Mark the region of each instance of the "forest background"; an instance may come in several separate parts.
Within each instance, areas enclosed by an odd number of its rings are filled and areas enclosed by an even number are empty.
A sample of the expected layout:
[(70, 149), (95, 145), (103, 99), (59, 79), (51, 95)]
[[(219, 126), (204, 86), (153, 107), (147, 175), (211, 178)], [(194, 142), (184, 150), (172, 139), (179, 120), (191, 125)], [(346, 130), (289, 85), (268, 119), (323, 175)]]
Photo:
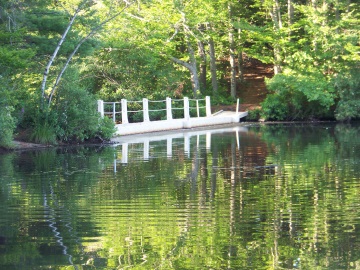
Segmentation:
[(96, 109), (96, 100), (117, 101), (123, 98), (130, 100), (139, 100), (145, 97), (154, 100), (187, 96), (199, 98), (210, 94), (213, 104), (225, 105), (233, 104), (238, 96), (242, 99), (252, 86), (244, 77), (246, 67), (263, 67), (256, 75), (260, 76), (265, 67), (270, 77), (265, 80), (268, 92), (258, 108), (251, 110), (248, 119), (281, 120), (298, 120), (331, 119), (346, 121), (360, 118), (360, 27), (359, 4), (353, 0), (176, 0), (0, 0), (0, 146), (11, 148), (14, 134), (21, 134), (23, 139), (41, 143), (76, 142), (96, 138), (106, 140), (112, 136), (114, 129), (112, 121), (100, 117)]

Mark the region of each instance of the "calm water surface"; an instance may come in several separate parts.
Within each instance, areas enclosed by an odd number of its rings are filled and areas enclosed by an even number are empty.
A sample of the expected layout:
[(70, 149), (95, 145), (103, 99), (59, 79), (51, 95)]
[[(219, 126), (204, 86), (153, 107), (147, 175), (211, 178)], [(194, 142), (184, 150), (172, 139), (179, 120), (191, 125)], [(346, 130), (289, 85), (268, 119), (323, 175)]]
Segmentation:
[(360, 125), (311, 124), (251, 125), (222, 130), (202, 131), (158, 137), (134, 137), (129, 141), (124, 140), (113, 146), (102, 147), (98, 146), (54, 149), (33, 152), (29, 151), (0, 155), (0, 269), (360, 269)]

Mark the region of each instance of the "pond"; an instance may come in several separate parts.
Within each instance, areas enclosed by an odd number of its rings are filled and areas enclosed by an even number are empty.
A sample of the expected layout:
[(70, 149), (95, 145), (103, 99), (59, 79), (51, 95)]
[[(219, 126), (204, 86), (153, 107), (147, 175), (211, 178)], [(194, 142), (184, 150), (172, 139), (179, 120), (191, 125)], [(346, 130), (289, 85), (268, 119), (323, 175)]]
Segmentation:
[(134, 136), (130, 139), (120, 138), (117, 144), (109, 146), (84, 146), (50, 149), (38, 151), (23, 151), (0, 155), (0, 269), (360, 269), (360, 124), (304, 124), (251, 124), (211, 130), (201, 130), (157, 136)]

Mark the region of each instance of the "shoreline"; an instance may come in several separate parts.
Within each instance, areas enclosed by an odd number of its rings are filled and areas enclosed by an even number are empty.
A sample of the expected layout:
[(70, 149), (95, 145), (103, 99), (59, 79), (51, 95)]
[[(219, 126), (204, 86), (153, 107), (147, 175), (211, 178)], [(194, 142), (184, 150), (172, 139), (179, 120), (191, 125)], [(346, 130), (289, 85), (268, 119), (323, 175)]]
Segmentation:
[[(18, 151), (33, 150), (38, 150), (47, 149), (55, 147), (79, 146), (82, 145), (105, 144), (109, 145), (113, 144), (113, 139), (120, 136), (114, 136), (110, 141), (103, 143), (105, 142), (94, 143), (94, 141), (90, 142), (81, 143), (65, 144), (59, 144), (55, 145), (45, 144), (34, 143), (22, 141), (17, 139), (13, 140), (13, 147), (11, 148), (0, 147), (0, 154), (14, 152)], [(322, 121), (317, 121), (263, 121), (265, 122), (257, 121), (246, 121), (240, 123), (243, 125), (249, 125), (280, 124), (308, 124), (331, 123), (338, 123), (338, 121)], [(133, 136), (135, 135), (124, 135), (126, 137)], [(173, 129), (170, 133), (176, 132)], [(150, 132), (151, 135), (152, 133), (157, 133), (158, 132)], [(158, 133), (164, 133), (163, 131)]]

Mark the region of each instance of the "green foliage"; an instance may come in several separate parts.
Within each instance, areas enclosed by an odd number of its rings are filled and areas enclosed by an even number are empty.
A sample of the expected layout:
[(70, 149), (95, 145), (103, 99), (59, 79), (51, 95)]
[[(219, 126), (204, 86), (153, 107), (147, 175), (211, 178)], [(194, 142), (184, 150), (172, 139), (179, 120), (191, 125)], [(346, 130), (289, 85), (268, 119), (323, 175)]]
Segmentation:
[(261, 116), (266, 120), (285, 120), (289, 118), (289, 107), (286, 101), (285, 97), (277, 94), (271, 94), (273, 95), (268, 95), (267, 97), (262, 104), (262, 111)]
[(219, 90), (215, 95), (211, 96), (211, 104), (214, 105), (229, 105), (234, 104), (235, 100), (234, 98), (233, 98), (229, 95), (223, 91)]
[(49, 114), (49, 112), (44, 112), (42, 113), (38, 112), (38, 116), (37, 116), (30, 136), (30, 140), (36, 143), (44, 144), (48, 144), (52, 145), (57, 143), (56, 137), (55, 124), (55, 119), (51, 118)]
[(15, 127), (15, 120), (12, 116), (11, 114), (14, 108), (10, 106), (6, 106), (0, 102), (0, 146), (7, 147), (11, 147), (13, 144), (13, 134)]
[(262, 116), (267, 120), (300, 120), (318, 118), (325, 118), (329, 117), (331, 107), (335, 102), (334, 90), (331, 82), (327, 81), (327, 78), (320, 75), (314, 77), (308, 76), (279, 74), (267, 81), (268, 89), (272, 91), (272, 94), (269, 94), (262, 104)]
[(29, 49), (25, 49), (19, 50), (19, 49), (8, 46), (1, 46), (0, 49), (0, 68), (3, 70), (7, 69), (8, 70), (11, 68), (15, 69), (24, 68), (28, 66), (28, 62), (34, 55), (35, 54), (33, 50)]
[(119, 100), (123, 98), (130, 100), (137, 100), (144, 97), (151, 99), (162, 97), (179, 95), (183, 94), (182, 79), (184, 72), (180, 70), (174, 70), (173, 64), (158, 53), (143, 44), (125, 43), (118, 40), (110, 40), (106, 46), (110, 47), (97, 53), (93, 63), (88, 66), (85, 71), (86, 74), (96, 75), (96, 79), (92, 82), (103, 100)]
[(115, 131), (114, 124), (111, 119), (106, 118), (102, 119), (97, 111), (96, 99), (95, 95), (89, 93), (79, 82), (79, 74), (75, 69), (71, 69), (66, 74), (62, 82), (54, 99), (53, 105), (43, 111), (39, 111), (36, 106), (29, 106), (24, 119), (28, 122), (27, 125), (31, 124), (32, 133), (30, 139), (35, 142), (45, 144), (55, 144), (59, 141), (68, 143), (73, 142), (82, 142), (89, 139), (98, 138), (102, 140), (109, 140), (113, 135)]
[(112, 119), (105, 117), (103, 118), (99, 118), (98, 129), (96, 133), (96, 136), (104, 140), (110, 140), (113, 136), (115, 132), (115, 127), (113, 122)]
[(57, 116), (56, 123), (56, 136), (62, 141), (70, 142), (71, 141), (82, 141), (100, 136), (104, 136), (104, 140), (110, 138), (114, 130), (114, 124), (111, 125), (109, 121), (105, 120), (100, 120), (100, 116), (97, 111), (96, 102), (96, 98), (80, 85), (78, 74), (74, 68), (67, 73), (68, 75), (63, 81), (59, 87), (54, 105), (50, 108), (55, 111)]
[(248, 111), (248, 115), (246, 117), (246, 121), (258, 121), (261, 117), (261, 109), (257, 108), (256, 109), (250, 110)]
[(346, 74), (342, 74), (337, 77), (335, 81), (335, 85), (340, 99), (337, 105), (335, 112), (336, 119), (341, 121), (345, 121), (355, 119), (360, 119), (360, 73), (359, 69), (353, 69), (352, 71)]
[[(94, 136), (106, 137), (111, 131), (111, 126), (100, 131), (107, 120), (99, 120), (94, 103), (94, 94), (105, 100), (138, 100), (144, 97), (154, 100), (163, 99), (167, 96), (178, 98), (192, 94), (189, 73), (186, 67), (170, 62), (170, 56), (189, 64), (190, 55), (187, 49), (188, 41), (192, 45), (198, 65), (206, 65), (207, 86), (210, 86), (208, 40), (214, 41), (217, 60), (217, 77), (219, 81), (220, 93), (212, 97), (212, 105), (234, 104), (233, 100), (227, 91), (229, 78), (229, 35), (232, 31), (236, 43), (235, 54), (244, 52), (249, 56), (267, 63), (279, 63), (284, 73), (276, 76), (267, 83), (271, 93), (263, 104), (262, 117), (275, 120), (295, 120), (332, 117), (332, 111), (335, 107), (337, 120), (359, 119), (359, 76), (356, 72), (359, 60), (359, 7), (349, 1), (333, 1), (325, 0), (321, 6), (313, 6), (298, 2), (294, 6), (294, 15), (291, 23), (287, 15), (287, 2), (279, 1), (279, 11), (283, 25), (278, 24), (268, 13), (274, 9), (274, 1), (249, 1), (237, 2), (204, 0), (186, 3), (181, 1), (144, 1), (128, 8), (130, 16), (119, 16), (104, 25), (104, 29), (83, 44), (73, 59), (78, 69), (77, 75), (62, 82), (54, 103), (44, 119), (36, 114), (39, 104), (39, 90), (44, 68), (69, 22), (69, 17), (81, 1), (76, 0), (56, 1), (35, 0), (9, 1), (0, 0), (0, 75), (8, 81), (6, 106), (12, 113), (2, 112), (4, 118), (17, 120), (20, 128), (33, 128), (36, 140), (50, 142), (55, 138), (66, 141), (82, 141)], [(101, 6), (92, 1), (84, 1), (88, 3), (83, 7), (60, 49), (49, 73), (47, 87), (52, 85), (66, 58), (82, 37), (98, 26), (100, 22), (124, 8), (122, 2), (104, 1)], [(207, 59), (201, 58), (197, 51), (198, 41), (204, 43)], [(151, 120), (164, 119), (164, 113), (152, 112), (150, 116)], [(261, 117), (257, 111), (249, 114), (248, 119)], [(180, 118), (184, 112), (180, 108), (172, 113)], [(133, 116), (134, 120), (142, 121), (142, 112)], [(213, 90), (207, 87), (208, 95)]]
[(14, 103), (13, 99), (9, 90), (9, 86), (8, 82), (0, 75), (0, 146), (8, 148), (13, 146), (13, 135), (16, 125), (16, 119), (13, 115), (14, 107)]

